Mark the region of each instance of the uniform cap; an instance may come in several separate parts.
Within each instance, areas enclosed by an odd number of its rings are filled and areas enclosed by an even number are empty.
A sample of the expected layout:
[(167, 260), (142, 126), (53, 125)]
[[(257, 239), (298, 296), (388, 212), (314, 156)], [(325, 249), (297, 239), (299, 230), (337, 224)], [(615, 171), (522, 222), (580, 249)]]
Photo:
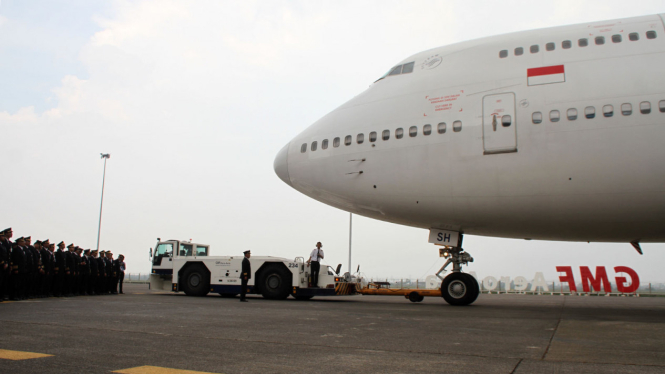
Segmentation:
[(31, 239), (31, 238), (29, 235), (28, 237), (24, 237), (24, 238), (26, 241), (30, 241)]
[(83, 252), (87, 254), (88, 253), (90, 253), (90, 249), (85, 249)]
[(252, 252), (249, 250), (245, 251), (242, 253), (247, 254)]
[(67, 248), (71, 248), (75, 246), (74, 245), (73, 242), (71, 245), (70, 243), (67, 247)]
[(22, 237), (20, 237), (15, 240), (16, 242), (20, 241), (24, 241), (25, 239)]
[(63, 242), (65, 241), (60, 241), (62, 242), (58, 243), (58, 246), (66, 244)]
[(12, 228), (8, 228), (4, 230), (3, 229), (2, 233), (7, 233), (12, 232)]
[(98, 253), (102, 254), (100, 253), (105, 253), (107, 252), (103, 250)]
[(94, 250), (92, 250), (91, 253), (98, 253), (98, 250), (96, 249)]
[(41, 241), (37, 240), (38, 241), (35, 241), (34, 245), (35, 243), (35, 245), (43, 243)]
[(47, 240), (43, 240), (42, 243), (47, 244), (49, 244), (49, 239), (45, 239)]

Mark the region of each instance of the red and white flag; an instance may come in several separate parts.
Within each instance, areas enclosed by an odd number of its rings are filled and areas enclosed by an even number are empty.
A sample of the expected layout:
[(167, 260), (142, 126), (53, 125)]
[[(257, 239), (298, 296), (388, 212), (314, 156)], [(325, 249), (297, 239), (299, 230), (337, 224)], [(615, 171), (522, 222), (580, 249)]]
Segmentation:
[(557, 65), (555, 66), (551, 66), (527, 69), (527, 78), (528, 86), (548, 84), (565, 82), (565, 74), (564, 65)]

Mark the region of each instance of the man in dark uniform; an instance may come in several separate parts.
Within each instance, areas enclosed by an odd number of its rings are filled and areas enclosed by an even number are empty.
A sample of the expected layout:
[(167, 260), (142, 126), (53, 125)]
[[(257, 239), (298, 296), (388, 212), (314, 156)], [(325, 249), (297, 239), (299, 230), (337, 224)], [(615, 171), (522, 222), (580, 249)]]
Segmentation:
[(10, 267), (11, 259), (11, 243), (5, 234), (11, 233), (11, 227), (0, 232), (0, 302), (8, 299), (9, 295), (8, 287), (9, 283), (9, 278), (11, 271), (11, 265)]
[(52, 255), (47, 248), (48, 244), (40, 241), (40, 250), (42, 265), (42, 270), (40, 286), (40, 294), (44, 297), (49, 297), (50, 291), (49, 284), (50, 286), (50, 276), (52, 269)]
[(80, 259), (77, 254), (75, 250), (75, 246), (73, 243), (68, 246), (68, 254), (70, 261), (70, 266), (69, 293), (73, 296), (78, 296), (78, 285), (79, 269)]
[(251, 279), (251, 265), (249, 259), (251, 256), (251, 252), (248, 250), (243, 252), (245, 256), (242, 261), (241, 280), (241, 293), (240, 302), (247, 302), (246, 297), (248, 280)]
[(113, 266), (112, 262), (110, 258), (111, 257), (111, 253), (110, 251), (106, 251), (104, 259), (105, 263), (106, 279), (106, 283), (105, 285), (106, 289), (105, 293), (110, 294), (112, 290), (111, 288), (112, 286), (112, 278)]
[(47, 289), (50, 297), (53, 297), (56, 293), (56, 278), (57, 280), (56, 273), (57, 273), (56, 269), (57, 265), (56, 261), (55, 246), (49, 239), (45, 239), (47, 240), (42, 241), (42, 246), (48, 249), (50, 257), (50, 263), (48, 281)]
[(66, 292), (65, 283), (69, 272), (68, 265), (67, 257), (64, 251), (65, 247), (65, 243), (61, 241), (58, 245), (58, 249), (55, 253), (56, 266), (55, 267), (55, 289), (54, 295), (57, 297), (62, 297)]
[(25, 243), (24, 239), (22, 237), (17, 239), (12, 248), (11, 261), (12, 272), (11, 277), (12, 286), (10, 298), (12, 300), (24, 300), (24, 287), (23, 283), (25, 278), (26, 256), (23, 247)]
[(82, 254), (83, 249), (77, 246), (76, 249), (76, 253), (80, 260), (79, 267), (79, 272), (78, 291), (80, 295), (86, 295), (87, 291), (87, 280), (89, 276), (90, 271), (88, 262), (86, 256)]
[(36, 298), (38, 295), (38, 286), (41, 264), (41, 255), (39, 251), (32, 245), (30, 236), (25, 237), (26, 245), (27, 250), (30, 252), (32, 259), (32, 264), (28, 282), (28, 293), (31, 298)]
[(32, 298), (31, 292), (32, 280), (32, 276), (34, 272), (34, 263), (35, 261), (33, 253), (30, 249), (27, 243), (26, 237), (21, 237), (22, 242), (21, 247), (24, 253), (25, 259), (25, 266), (23, 269), (22, 276), (23, 278), (21, 284), (23, 297), (26, 299)]
[(111, 293), (114, 294), (118, 294), (118, 284), (120, 269), (120, 265), (119, 260), (113, 260), (113, 255), (114, 254), (110, 253), (110, 258), (112, 262), (112, 276)]
[[(88, 282), (88, 295), (97, 295), (97, 284), (99, 275), (98, 264), (96, 258), (97, 254), (97, 250), (91, 251), (87, 248), (85, 252), (86, 253), (88, 260), (90, 268), (90, 276)], [(90, 253), (90, 255), (87, 254)]]
[(101, 294), (105, 294), (106, 274), (106, 264), (103, 258), (105, 255), (105, 251), (101, 251), (99, 252), (99, 256), (100, 257), (96, 258), (98, 264), (99, 274), (97, 288), (98, 288), (97, 293), (101, 295)]
[(35, 297), (39, 298), (43, 298), (42, 287), (44, 273), (45, 275), (43, 265), (44, 261), (42, 258), (42, 252), (41, 241), (37, 240), (33, 246), (36, 252), (35, 253), (38, 260), (38, 266), (36, 274), (34, 278), (35, 283), (34, 286), (34, 293)]
[(119, 278), (118, 276), (119, 282), (119, 294), (123, 294), (123, 285), (126, 267), (124, 260), (124, 255), (120, 254), (117, 261), (118, 261), (118, 265), (119, 273), (118, 272)]

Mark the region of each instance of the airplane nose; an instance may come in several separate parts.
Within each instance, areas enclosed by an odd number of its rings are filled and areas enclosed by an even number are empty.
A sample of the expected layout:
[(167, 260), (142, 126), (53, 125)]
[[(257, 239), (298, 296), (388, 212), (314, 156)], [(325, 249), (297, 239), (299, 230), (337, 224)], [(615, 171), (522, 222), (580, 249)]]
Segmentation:
[(290, 176), (288, 170), (288, 151), (290, 143), (289, 143), (281, 149), (277, 155), (274, 162), (274, 169), (278, 177), (287, 184), (291, 186)]

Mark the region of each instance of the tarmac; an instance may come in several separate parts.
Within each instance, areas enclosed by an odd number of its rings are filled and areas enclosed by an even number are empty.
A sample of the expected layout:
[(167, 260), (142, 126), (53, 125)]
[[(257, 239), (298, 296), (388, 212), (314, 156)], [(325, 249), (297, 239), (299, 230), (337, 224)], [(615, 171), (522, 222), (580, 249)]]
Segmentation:
[(412, 303), (400, 296), (355, 296), (316, 298), (309, 301), (284, 300), (274, 301), (251, 295), (248, 303), (215, 295), (204, 297), (188, 297), (183, 294), (149, 291), (146, 284), (126, 284), (124, 295), (40, 299), (0, 303), (0, 373), (126, 373), (131, 374), (228, 373), (435, 373), (665, 373), (665, 297), (605, 297), (510, 295), (481, 295), (472, 306), (451, 307), (438, 297), (431, 297), (420, 303)]

